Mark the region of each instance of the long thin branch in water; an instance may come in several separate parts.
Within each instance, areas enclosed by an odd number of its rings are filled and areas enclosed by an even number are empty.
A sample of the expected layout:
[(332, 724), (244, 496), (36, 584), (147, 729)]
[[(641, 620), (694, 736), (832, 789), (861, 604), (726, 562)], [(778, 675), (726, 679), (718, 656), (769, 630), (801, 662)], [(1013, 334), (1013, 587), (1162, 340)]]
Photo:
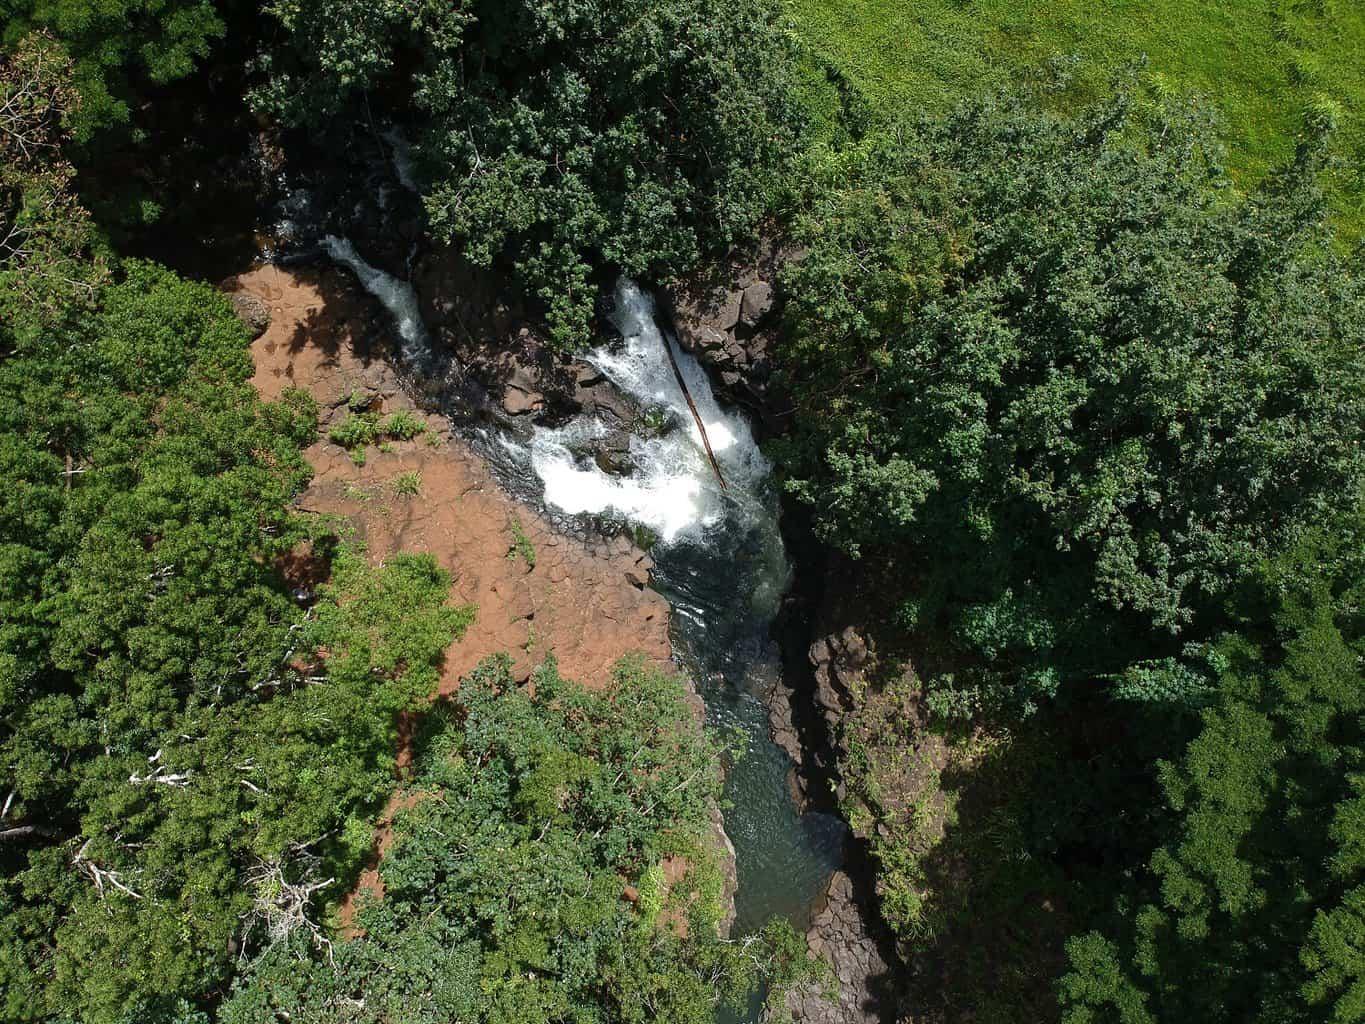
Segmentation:
[(712, 448), (702, 419), (688, 388), (672, 350), (672, 343), (665, 329), (656, 316), (655, 325), (660, 334), (677, 383), (699, 430), (705, 451), (722, 490), (728, 493), (728, 488)]

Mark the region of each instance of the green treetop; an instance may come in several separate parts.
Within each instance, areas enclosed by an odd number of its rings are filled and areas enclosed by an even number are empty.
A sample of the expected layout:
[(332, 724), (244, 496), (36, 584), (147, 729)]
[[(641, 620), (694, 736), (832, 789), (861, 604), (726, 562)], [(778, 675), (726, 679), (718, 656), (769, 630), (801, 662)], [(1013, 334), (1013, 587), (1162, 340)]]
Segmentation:
[(1311, 132), (1295, 162), (1246, 202), (1227, 202), (1216, 148), (1199, 113), (1156, 107), (1125, 90), (1074, 120), (1046, 114), (1015, 96), (968, 103), (945, 121), (905, 127), (824, 164), (799, 228), (810, 255), (787, 275), (792, 336), (782, 360), (798, 404), (795, 435), (780, 448), (789, 490), (812, 505), (821, 534), (851, 553), (895, 559), (914, 584), (901, 616), (908, 627), (944, 630), (965, 679), (1028, 705), (1071, 680), (1110, 678), (1118, 693), (1154, 699), (1186, 699), (1199, 689), (1185, 656), (1216, 627), (1218, 603), (1259, 560), (1283, 548), (1306, 524), (1326, 522), (1360, 496), (1365, 398), (1365, 294), (1359, 272), (1333, 252), (1314, 180), (1320, 147)]
[(413, 123), (430, 229), (480, 265), (506, 264), (526, 291), (540, 300), (555, 338), (566, 345), (584, 340), (596, 292), (593, 271), (609, 265), (641, 277), (673, 274), (751, 231), (764, 212), (772, 175), (792, 151), (798, 115), (790, 91), (790, 45), (778, 5), (768, 0), (620, 0), (588, 5), (571, 2), (352, 3), (279, 0), (270, 7), (287, 32), (288, 44), (269, 55), (258, 103), (265, 109), (320, 129), (351, 103)]

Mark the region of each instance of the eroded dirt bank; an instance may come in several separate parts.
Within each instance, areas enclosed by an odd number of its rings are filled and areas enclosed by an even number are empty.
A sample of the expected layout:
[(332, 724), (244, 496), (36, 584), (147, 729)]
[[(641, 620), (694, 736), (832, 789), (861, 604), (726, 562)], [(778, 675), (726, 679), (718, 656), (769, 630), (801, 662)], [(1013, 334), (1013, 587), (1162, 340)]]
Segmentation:
[(550, 524), (499, 489), (482, 460), (437, 416), (414, 412), (430, 430), (425, 436), (366, 447), (363, 466), (327, 437), (328, 429), (364, 408), (383, 413), (414, 409), (389, 361), (367, 343), (373, 306), (369, 297), (341, 273), (265, 266), (234, 279), (233, 286), (263, 301), (271, 313), (270, 327), (251, 346), (256, 372), (253, 382), (266, 400), (276, 399), (291, 385), (311, 393), (321, 407), (319, 440), (305, 452), (316, 476), (297, 504), (307, 511), (344, 516), (376, 564), (397, 551), (429, 552), (453, 575), (451, 602), (475, 604), (478, 614), (466, 636), (449, 650), (440, 692), (453, 692), (460, 678), (489, 654), (505, 651), (515, 658), (514, 676), (521, 680), (551, 652), (565, 675), (588, 686), (601, 685), (615, 660), (636, 650), (658, 664), (670, 663), (666, 600), (646, 587), (650, 561), (624, 537), (592, 545), (557, 532)]

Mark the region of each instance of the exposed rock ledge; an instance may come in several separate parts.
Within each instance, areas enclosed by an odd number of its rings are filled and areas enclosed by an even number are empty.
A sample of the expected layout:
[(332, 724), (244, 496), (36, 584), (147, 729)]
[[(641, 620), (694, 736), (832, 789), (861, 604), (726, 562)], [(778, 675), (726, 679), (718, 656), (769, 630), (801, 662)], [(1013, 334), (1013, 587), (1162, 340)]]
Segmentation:
[(806, 937), (811, 951), (827, 959), (838, 983), (837, 998), (831, 1003), (818, 985), (802, 987), (788, 995), (787, 1004), (795, 1024), (857, 1024), (896, 1020), (898, 1012), (890, 970), (876, 939), (869, 931), (866, 915), (851, 878), (841, 870), (834, 874), (817, 908)]
[[(647, 587), (652, 561), (624, 536), (592, 543), (558, 533), (548, 521), (501, 490), (481, 458), (438, 416), (415, 411), (387, 357), (390, 328), (371, 297), (345, 274), (326, 270), (293, 270), (265, 265), (224, 283), (253, 333), (254, 384), (265, 400), (277, 400), (289, 386), (309, 392), (320, 405), (320, 439), (304, 452), (316, 475), (296, 503), (307, 511), (338, 516), (348, 522), (376, 565), (398, 551), (430, 552), (453, 577), (450, 602), (475, 604), (477, 617), (465, 636), (448, 650), (439, 693), (454, 693), (460, 679), (486, 656), (504, 651), (514, 656), (513, 676), (521, 682), (550, 653), (556, 657), (564, 675), (590, 686), (603, 684), (617, 659), (636, 651), (658, 666), (671, 666), (667, 600)], [(327, 440), (327, 430), (359, 408), (385, 413), (409, 409), (428, 426), (426, 436), (369, 447), (359, 467), (343, 448)], [(377, 870), (370, 868), (362, 877), (359, 889), (382, 893)], [(734, 855), (718, 822), (722, 860)], [(533, 559), (518, 551), (518, 533), (529, 543)], [(382, 856), (388, 834), (381, 824), (378, 855)], [(416, 480), (417, 495), (402, 493), (400, 476), (409, 490)], [(701, 700), (692, 694), (700, 718)]]

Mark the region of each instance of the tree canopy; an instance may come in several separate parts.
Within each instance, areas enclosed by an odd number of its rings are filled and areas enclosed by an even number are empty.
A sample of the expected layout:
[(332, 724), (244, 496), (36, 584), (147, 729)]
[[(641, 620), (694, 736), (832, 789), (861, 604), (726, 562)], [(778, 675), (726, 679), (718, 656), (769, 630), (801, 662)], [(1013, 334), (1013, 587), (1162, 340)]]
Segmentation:
[[(728, 942), (715, 931), (723, 910), (714, 840), (707, 841), (711, 808), (720, 791), (715, 750), (699, 730), (678, 681), (630, 660), (618, 665), (609, 688), (593, 693), (562, 679), (551, 661), (536, 671), (530, 690), (513, 686), (505, 657), (487, 661), (462, 683), (459, 710), (447, 707), (427, 716), (417, 743), (416, 775), (402, 792), (392, 845), (381, 865), (385, 896), (360, 913), (363, 937), (336, 946), (334, 959), (298, 941), (280, 944), (263, 954), (222, 1010), (224, 1024), (247, 1024), (265, 1019), (373, 1022), (479, 1020), (502, 1024), (592, 1020), (706, 1024), (722, 1001), (741, 1007), (762, 977), (779, 1000), (785, 985), (809, 971), (804, 940), (783, 922), (760, 934)], [(664, 858), (687, 856), (688, 872), (665, 872)]]
[(1201, 717), (1201, 728), (1179, 760), (1161, 765), (1162, 786), (1176, 823), (1151, 859), (1147, 898), (1121, 903), (1111, 938), (1092, 931), (1070, 941), (1071, 968), (1060, 987), (1068, 1024), (1115, 1020), (1130, 1024), (1199, 1019), (1212, 1022), (1349, 1022), (1363, 1017), (1361, 948), (1365, 946), (1362, 786), (1365, 692), (1360, 683), (1364, 640), (1359, 579), (1323, 572), (1327, 547), (1309, 544), (1257, 581), (1260, 600), (1271, 605), (1269, 635), (1230, 635), (1217, 646), (1221, 666), (1217, 697)]
[(770, 0), (615, 0), (585, 5), (567, 0), (399, 4), (279, 0), (269, 7), (287, 33), (287, 43), (266, 55), (258, 107), (320, 130), (341, 110), (395, 118), (414, 134), (420, 181), (432, 232), (480, 265), (508, 265), (523, 288), (541, 302), (554, 337), (564, 345), (585, 341), (603, 266), (646, 278), (676, 273), (750, 232), (764, 213), (774, 174), (793, 152), (800, 117), (790, 90), (791, 48), (778, 5)]
[(65, 1010), (88, 1022), (154, 1018), (181, 999), (201, 999), (231, 977), (234, 950), (252, 947), (252, 915), (264, 897), (250, 880), (272, 869), (288, 877), (315, 856), (340, 878), (354, 875), (369, 846), (366, 814), (391, 784), (396, 713), (433, 689), (436, 663), (468, 614), (444, 607), (449, 583), (429, 558), (397, 558), (377, 577), (345, 549), (336, 553), (332, 583), (309, 609), (296, 601), (275, 563), (308, 533), (289, 501), (309, 475), (299, 450), (315, 436), (314, 410), (303, 395), (263, 406), (250, 384), (245, 332), (223, 297), (150, 264), (125, 263), (85, 315), (53, 325), (0, 365), (7, 402), (0, 414), (0, 459), (8, 485), (0, 499), (0, 709), (5, 725), (0, 754), (7, 776), (0, 848), (3, 933), (0, 937), (0, 990), (7, 1019), (38, 1019)]
[(0, 5), (0, 47), (12, 48), (37, 29), (56, 39), (73, 64), (73, 85), (83, 101), (71, 114), (71, 123), (76, 137), (87, 142), (97, 130), (112, 125), (128, 125), (138, 92), (150, 85), (162, 84), (188, 76), (226, 29), (218, 5), (211, 0), (5, 0)]
[(1073, 121), (1007, 95), (969, 103), (946, 120), (902, 127), (825, 162), (799, 228), (810, 254), (787, 275), (791, 332), (784, 363), (798, 406), (795, 437), (780, 446), (789, 490), (813, 506), (820, 534), (852, 554), (893, 560), (914, 584), (899, 613), (908, 628), (942, 631), (952, 643), (960, 690), (981, 688), (1027, 708), (1071, 682), (1098, 680), (1135, 699), (1183, 700), (1198, 692), (1199, 647), (1219, 624), (1218, 604), (1261, 560), (1285, 548), (1306, 525), (1328, 521), (1361, 496), (1365, 379), (1365, 299), (1358, 268), (1334, 252), (1316, 185), (1319, 125), (1305, 138), (1298, 160), (1245, 202), (1228, 198), (1211, 134), (1196, 111), (1165, 109), (1127, 87)]

